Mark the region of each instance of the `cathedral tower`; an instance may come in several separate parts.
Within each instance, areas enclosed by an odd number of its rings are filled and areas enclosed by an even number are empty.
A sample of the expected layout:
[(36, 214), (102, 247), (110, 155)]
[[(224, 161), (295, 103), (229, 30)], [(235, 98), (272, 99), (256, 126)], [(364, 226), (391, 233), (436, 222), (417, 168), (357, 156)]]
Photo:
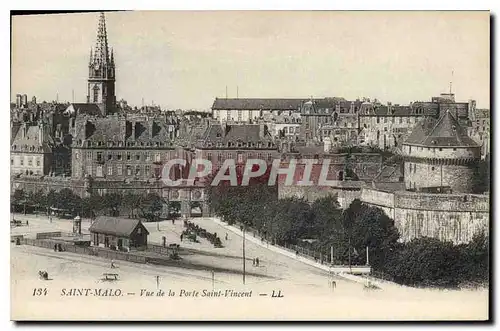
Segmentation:
[(93, 103), (98, 104), (103, 116), (114, 113), (116, 108), (115, 83), (115, 68), (113, 50), (109, 53), (107, 38), (106, 25), (104, 13), (101, 13), (99, 19), (96, 44), (95, 49), (90, 51), (89, 72), (87, 98), (87, 103)]

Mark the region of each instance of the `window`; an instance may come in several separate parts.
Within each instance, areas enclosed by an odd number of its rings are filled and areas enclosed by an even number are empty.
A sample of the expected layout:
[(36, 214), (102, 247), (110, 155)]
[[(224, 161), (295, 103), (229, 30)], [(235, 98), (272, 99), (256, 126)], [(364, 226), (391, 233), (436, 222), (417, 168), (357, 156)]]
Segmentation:
[(150, 161), (151, 159), (151, 153), (150, 152), (146, 152), (146, 161)]
[(140, 166), (136, 166), (135, 171), (135, 175), (138, 176), (140, 175)]
[(435, 169), (434, 165), (432, 168), (431, 166), (431, 171), (434, 171)]
[(117, 175), (121, 176), (122, 174), (122, 165), (120, 164), (118, 165), (117, 166)]
[(28, 166), (32, 166), (32, 159), (30, 156), (28, 159)]
[(272, 162), (272, 154), (270, 153), (268, 153), (267, 158), (268, 162)]
[(97, 165), (96, 170), (96, 176), (98, 177), (102, 177), (103, 175), (103, 169), (102, 165)]
[(243, 155), (242, 153), (238, 153), (237, 156), (237, 161), (238, 163), (242, 163), (243, 161)]
[(379, 124), (380, 122), (380, 118), (377, 117), (376, 119), (376, 123)]
[(112, 159), (112, 153), (108, 153), (107, 155), (107, 159), (110, 160)]
[(442, 151), (442, 148), (439, 148), (439, 151)]
[(161, 153), (156, 153), (155, 156), (155, 162), (160, 162), (161, 161), (160, 154)]
[(212, 161), (212, 153), (207, 153), (207, 159), (210, 161)]
[(97, 152), (97, 161), (100, 162), (103, 160), (103, 153), (101, 152)]
[(410, 119), (408, 116), (406, 119), (406, 123), (409, 124), (410, 123)]
[(242, 111), (240, 110), (238, 110), (238, 121), (241, 122), (242, 120)]
[(127, 165), (126, 168), (126, 174), (129, 176), (133, 175), (132, 174), (132, 167), (129, 165)]
[(399, 119), (399, 124), (402, 124), (403, 120), (403, 119), (401, 116)]
[(116, 155), (116, 159), (118, 160), (122, 160), (122, 152), (118, 152)]
[(111, 165), (108, 165), (107, 170), (107, 175), (110, 176), (113, 174), (113, 170)]
[(77, 152), (75, 152), (75, 159), (78, 160), (79, 158), (79, 153)]
[(138, 152), (136, 155), (136, 161), (140, 161), (140, 155)]
[(223, 158), (223, 157), (222, 153), (219, 153), (218, 156), (218, 162), (222, 162)]
[(94, 103), (98, 103), (99, 89), (97, 86), (94, 86), (93, 91), (93, 101)]
[(88, 159), (92, 159), (93, 155), (92, 157), (92, 151), (87, 151), (86, 154), (86, 158)]
[(88, 175), (92, 175), (92, 169), (93, 171), (92, 166), (93, 165), (88, 165), (87, 168), (87, 173)]
[(23, 166), (24, 164), (24, 159), (22, 156), (20, 160), (20, 165)]
[(11, 159), (11, 165), (14, 165), (14, 159)]
[(147, 165), (145, 167), (145, 175), (149, 176), (150, 172), (150, 167), (151, 166)]
[(387, 117), (384, 117), (384, 123), (387, 123)]
[(131, 153), (129, 152), (127, 152), (127, 159), (128, 161), (131, 160)]

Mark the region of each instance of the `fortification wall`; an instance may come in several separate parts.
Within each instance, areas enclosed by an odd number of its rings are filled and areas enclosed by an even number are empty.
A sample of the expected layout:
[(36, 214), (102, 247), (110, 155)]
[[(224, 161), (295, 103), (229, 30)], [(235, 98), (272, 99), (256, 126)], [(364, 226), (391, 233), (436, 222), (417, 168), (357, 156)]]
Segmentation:
[(459, 165), (449, 165), (421, 163), (405, 162), (404, 168), (405, 174), (405, 184), (407, 189), (418, 189), (427, 187), (450, 186), (453, 192), (474, 192), (477, 181), (477, 170), (473, 166)]
[(466, 243), (470, 241), (475, 233), (481, 230), (488, 231), (489, 221), (489, 195), (474, 195), (468, 194), (464, 195), (450, 194), (430, 194), (406, 192), (398, 192), (390, 193), (373, 189), (363, 188), (361, 192), (361, 199), (364, 203), (381, 208), (389, 217), (393, 218), (400, 233), (400, 241), (405, 242), (417, 238), (426, 236), (454, 242), (455, 243)]

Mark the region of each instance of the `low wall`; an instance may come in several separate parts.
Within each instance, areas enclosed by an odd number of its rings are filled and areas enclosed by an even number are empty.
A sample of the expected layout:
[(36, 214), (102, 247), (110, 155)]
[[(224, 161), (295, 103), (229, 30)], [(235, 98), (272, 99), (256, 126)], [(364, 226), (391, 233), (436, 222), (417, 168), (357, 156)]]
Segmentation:
[(60, 232), (49, 232), (37, 233), (36, 235), (36, 239), (47, 239), (56, 237), (60, 237), (62, 236), (62, 232), (58, 231)]

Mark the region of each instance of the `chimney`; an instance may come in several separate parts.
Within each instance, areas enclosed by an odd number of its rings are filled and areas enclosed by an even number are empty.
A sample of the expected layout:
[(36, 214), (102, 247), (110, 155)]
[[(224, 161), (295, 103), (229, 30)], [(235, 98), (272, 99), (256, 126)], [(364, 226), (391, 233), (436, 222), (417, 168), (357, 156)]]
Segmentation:
[(154, 120), (150, 119), (148, 122), (149, 137), (151, 140), (154, 136), (154, 132), (155, 126)]
[(20, 130), (21, 130), (21, 138), (24, 139), (26, 138), (27, 130), (27, 126), (26, 122), (22, 122)]
[(19, 108), (21, 107), (22, 102), (22, 98), (21, 94), (17, 94), (16, 97), (16, 107)]
[(135, 140), (136, 136), (136, 123), (137, 122), (133, 121), (131, 123), (131, 138)]
[(21, 102), (23, 107), (27, 106), (28, 102), (27, 96), (28, 95), (24, 94), (23, 93)]
[(229, 132), (231, 128), (229, 124), (226, 121), (223, 126), (224, 134), (225, 137)]
[(267, 125), (261, 123), (260, 125), (259, 123), (259, 134), (260, 138), (264, 138), (266, 135), (267, 129)]
[(36, 96), (33, 96), (32, 99), (32, 103), (35, 104), (36, 104)]
[(41, 120), (38, 125), (39, 129), (38, 132), (38, 136), (39, 144), (42, 144), (44, 140), (44, 124)]

